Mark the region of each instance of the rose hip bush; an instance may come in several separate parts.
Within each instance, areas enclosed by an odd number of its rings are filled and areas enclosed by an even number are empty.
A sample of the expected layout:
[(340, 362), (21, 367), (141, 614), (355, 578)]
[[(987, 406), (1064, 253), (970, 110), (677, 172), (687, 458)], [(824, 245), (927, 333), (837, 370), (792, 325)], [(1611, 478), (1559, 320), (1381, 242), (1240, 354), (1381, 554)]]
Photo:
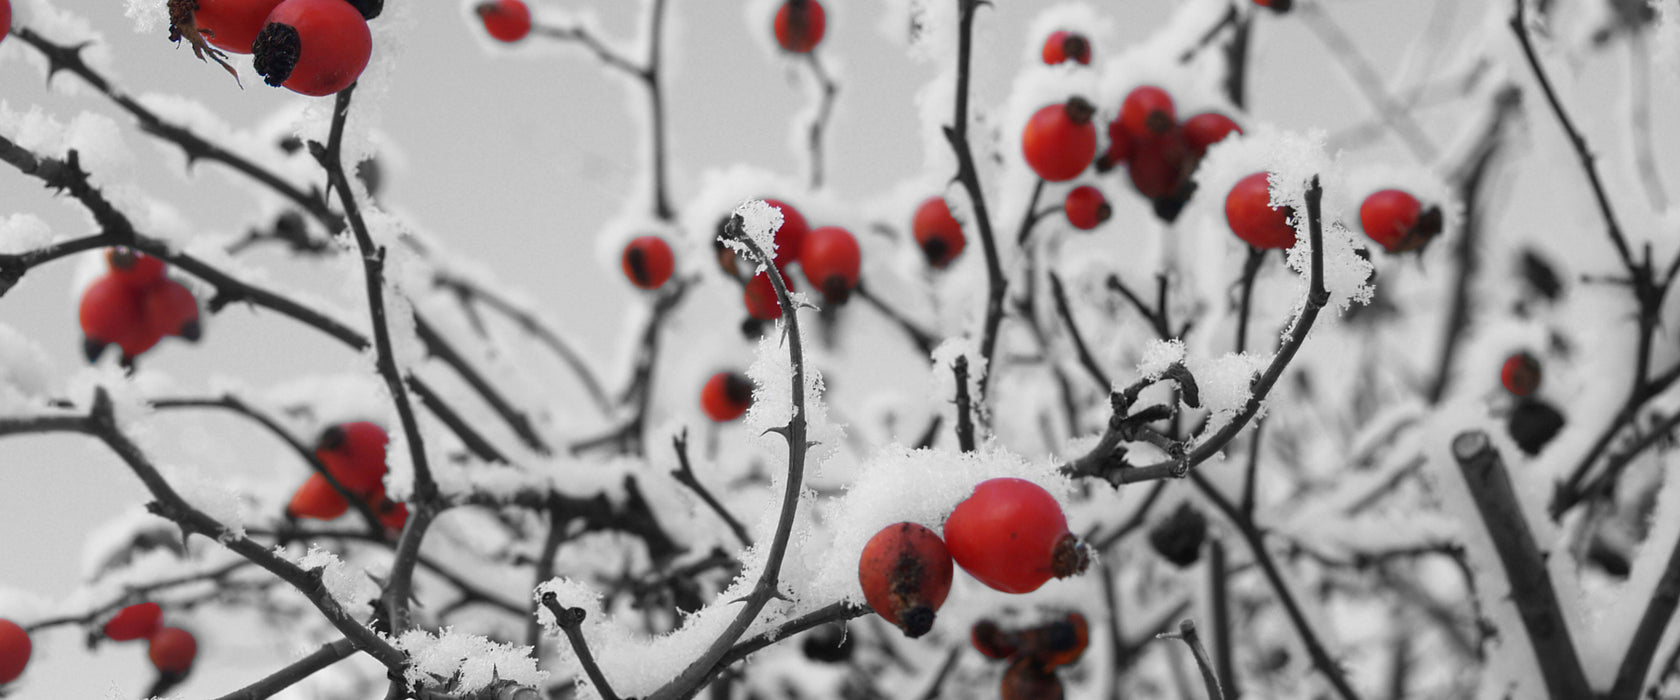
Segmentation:
[[(1672, 133), (1680, 67), (1680, 7), (1652, 1), (1362, 3), (1194, 0), (1165, 3), (755, 0), (723, 12), (709, 3), (612, 3), (605, 18), (572, 1), (132, 0), (100, 9), (44, 0), (0, 3), (0, 420), (0, 470), (16, 482), (0, 515), (7, 541), (76, 536), (83, 573), (45, 587), (18, 583), (54, 562), (9, 560), (0, 572), (0, 696), (66, 697), (87, 677), (113, 677), (113, 697), (461, 698), (1296, 697), (1669, 698), (1679, 689), (1680, 481), (1669, 477), (1680, 416)], [(118, 480), (145, 492), (128, 511), (89, 505)], [(393, 140), (412, 123), (466, 113), (444, 135)], [(576, 75), (604, 74), (626, 101), (600, 100)], [(520, 290), (530, 280), (571, 284), (564, 295)], [(63, 671), (78, 652), (99, 668)], [(41, 532), (48, 514), (75, 532)], [(118, 42), (93, 26), (134, 28)]]

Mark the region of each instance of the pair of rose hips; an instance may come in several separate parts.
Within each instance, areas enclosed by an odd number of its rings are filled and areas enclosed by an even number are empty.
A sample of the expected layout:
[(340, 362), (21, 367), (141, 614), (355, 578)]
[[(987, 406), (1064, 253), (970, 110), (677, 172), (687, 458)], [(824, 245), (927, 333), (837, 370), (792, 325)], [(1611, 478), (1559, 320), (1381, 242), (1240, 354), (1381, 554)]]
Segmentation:
[[(955, 219), (946, 199), (936, 196), (923, 201), (916, 211), (912, 221), (912, 235), (930, 266), (942, 270), (963, 251), (966, 242), (960, 222)], [(1083, 185), (1069, 191), (1064, 202), (1064, 212), (1072, 225), (1081, 230), (1091, 230), (1109, 218), (1111, 210), (1103, 194), (1095, 186)]]
[[(404, 503), (391, 501), (386, 494), (383, 479), (388, 470), (386, 463), (387, 433), (379, 425), (366, 421), (341, 424), (325, 430), (316, 443), (315, 454), (328, 473), (354, 496), (365, 501), (389, 531), (400, 531), (406, 523), (408, 511)], [(321, 473), (312, 473), (295, 492), (286, 509), (289, 517), (323, 520), (334, 520), (349, 510), (349, 503)]]
[(161, 673), (183, 675), (190, 671), (196, 657), (197, 647), (196, 638), (189, 632), (180, 628), (162, 626), (162, 608), (154, 601), (127, 606), (106, 622), (103, 628), (104, 635), (114, 641), (148, 640), (148, 658)]
[(163, 261), (126, 248), (112, 248), (106, 252), (108, 271), (84, 290), (79, 304), (78, 317), (85, 339), (84, 349), (90, 362), (95, 361), (108, 346), (117, 345), (122, 351), (122, 361), (126, 366), (167, 336), (176, 336), (192, 341), (198, 340), (201, 334), (197, 300), (188, 288), (167, 276)]
[(1089, 624), (1082, 614), (1075, 612), (1045, 624), (1014, 630), (1005, 630), (992, 621), (983, 619), (971, 627), (971, 644), (988, 658), (1008, 661), (1009, 666), (1001, 681), (1001, 696), (1003, 700), (1058, 700), (1063, 697), (1063, 688), (1055, 669), (1076, 662), (1089, 644)]
[[(858, 284), (861, 271), (861, 249), (855, 237), (845, 228), (834, 226), (812, 227), (798, 210), (778, 199), (764, 199), (767, 204), (780, 210), (783, 216), (783, 223), (774, 235), (776, 249), (772, 262), (785, 276), (788, 267), (797, 262), (807, 281), (821, 293), (827, 303), (834, 305), (844, 304)], [(744, 304), (751, 318), (762, 321), (779, 319), (783, 311), (776, 297), (773, 284), (764, 271), (749, 278), (743, 290)]]
[(1085, 545), (1069, 531), (1059, 503), (1042, 487), (1020, 478), (996, 478), (981, 483), (947, 518), (943, 528), (944, 539), (922, 525), (905, 521), (888, 526), (869, 539), (859, 560), (859, 581), (869, 607), (914, 639), (931, 629), (935, 614), (948, 595), (953, 575), (953, 561), (982, 583), (1002, 592), (1021, 594), (1036, 590), (1052, 577), (1061, 578), (1082, 572), (1089, 562)]
[(347, 0), (176, 0), (170, 3), (172, 41), (188, 40), (197, 52), (253, 54), (255, 68), (268, 84), (311, 96), (331, 95), (345, 89), (358, 79), (371, 58), (372, 42), (365, 9), (383, 4), (364, 2), (360, 8)]
[(773, 30), (777, 41), (783, 50), (793, 53), (810, 53), (823, 38), (826, 28), (826, 15), (823, 6), (816, 0), (789, 0), (778, 9), (773, 21)]
[[(1362, 227), (1367, 235), (1392, 254), (1420, 249), (1442, 231), (1443, 216), (1438, 206), (1425, 207), (1417, 198), (1404, 190), (1386, 189), (1372, 193), (1362, 202), (1359, 213)], [(1270, 203), (1270, 173), (1256, 172), (1238, 181), (1227, 195), (1225, 209), (1228, 223), (1235, 234), (1250, 245), (1260, 249), (1288, 249), (1296, 242), (1296, 231), (1289, 221), (1294, 214), (1292, 207), (1272, 207)]]
[[(1031, 169), (1041, 178), (1050, 182), (1063, 182), (1075, 179), (1091, 165), (1097, 149), (1097, 138), (1094, 123), (1095, 107), (1083, 98), (1076, 96), (1063, 103), (1043, 107), (1029, 119), (1022, 133), (1023, 156)], [(1087, 185), (1072, 189), (1064, 202), (1064, 211), (1072, 225), (1083, 230), (1091, 230), (1108, 218), (1110, 211), (1106, 200), (1097, 188)]]

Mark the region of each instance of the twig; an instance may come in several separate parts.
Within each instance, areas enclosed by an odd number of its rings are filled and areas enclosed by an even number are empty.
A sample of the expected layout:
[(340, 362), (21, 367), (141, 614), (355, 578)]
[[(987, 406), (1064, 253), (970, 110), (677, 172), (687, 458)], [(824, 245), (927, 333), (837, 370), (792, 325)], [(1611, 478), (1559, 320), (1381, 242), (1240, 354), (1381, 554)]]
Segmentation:
[(1107, 278), (1107, 285), (1110, 289), (1119, 293), (1126, 298), (1154, 329), (1159, 337), (1163, 339), (1168, 339), (1174, 336), (1165, 318), (1157, 314), (1155, 308), (1146, 303), (1116, 275), (1112, 274)]
[(510, 401), (495, 388), (483, 374), (470, 364), (454, 346), (420, 312), (413, 313), (417, 336), (433, 356), (441, 360), (468, 384), (513, 431), (527, 447), (542, 455), (551, 454), (551, 448), (537, 433), (528, 414), (512, 405)]
[(432, 476), (423, 438), (408, 393), (402, 370), (397, 365), (384, 299), (385, 287), (383, 272), (386, 250), (374, 241), (351, 190), (340, 156), (344, 129), (355, 88), (355, 84), (337, 93), (328, 144), (310, 143), (310, 151), (326, 172), (332, 189), (336, 191), (361, 255), (378, 371), (395, 405), (407, 443), (414, 474), (413, 494), (410, 502), (415, 505), (399, 539), (397, 551), (381, 597), (393, 633), (407, 631), (413, 623), (409, 616), (413, 570), (421, 541), (440, 507), (438, 487)]
[(407, 657), (347, 612), (325, 587), (319, 570), (304, 570), (268, 548), (232, 531), (215, 519), (194, 507), (179, 495), (138, 447), (118, 427), (109, 395), (103, 388), (97, 388), (87, 415), (55, 414), (0, 419), (0, 436), (46, 432), (77, 432), (97, 438), (121, 458), (144, 484), (155, 500), (147, 506), (155, 514), (175, 522), (184, 532), (203, 535), (275, 575), (295, 588), (311, 602), (331, 624), (361, 649), (391, 670), (401, 669)]
[(959, 644), (952, 646), (933, 678), (927, 690), (918, 696), (920, 700), (937, 700), (941, 695), (941, 691), (945, 681), (955, 667), (963, 649), (963, 645)]
[(242, 559), (213, 569), (154, 581), (138, 585), (125, 585), (121, 596), (109, 602), (92, 608), (81, 614), (42, 619), (23, 626), (24, 631), (32, 635), (39, 631), (65, 625), (90, 625), (97, 620), (138, 601), (147, 601), (156, 591), (204, 582), (221, 583), (238, 570), (254, 563)]
[(1113, 385), (1109, 377), (1090, 353), (1072, 316), (1061, 280), (1054, 272), (1049, 272), (1052, 295), (1058, 315), (1062, 318), (1081, 364), (1104, 391), (1109, 390)]
[(688, 433), (686, 428), (672, 438), (674, 449), (678, 458), (679, 468), (671, 471), (671, 475), (694, 492), (721, 518), (744, 547), (752, 547), (752, 540), (746, 529), (704, 485), (700, 483), (691, 466), (688, 451)]
[(965, 354), (956, 358), (951, 368), (955, 382), (955, 405), (956, 421), (955, 430), (961, 452), (973, 452), (976, 446), (974, 422), (972, 418), (972, 407), (968, 387), (969, 382), (968, 359)]
[(440, 273), (434, 281), (437, 285), (449, 288), (459, 295), (482, 303), (513, 321), (523, 330), (552, 352), (575, 374), (599, 409), (605, 411), (610, 408), (610, 403), (595, 374), (578, 352), (532, 312), (518, 306), (500, 294), (462, 278)]
[(1305, 195), (1311, 250), (1309, 290), (1305, 304), (1295, 321), (1288, 338), (1279, 348), (1266, 370), (1254, 381), (1244, 408), (1216, 433), (1204, 439), (1182, 458), (1170, 458), (1154, 464), (1129, 468), (1116, 468), (1113, 461), (1095, 451), (1085, 457), (1065, 465), (1061, 470), (1071, 476), (1100, 476), (1114, 485), (1166, 478), (1179, 478), (1196, 466), (1217, 454), (1241, 431), (1258, 411), (1269, 392), (1305, 341), (1319, 312), (1328, 301), (1330, 295), (1324, 285), (1321, 203), (1323, 191), (1315, 175)]
[(1408, 107), (1388, 93), (1385, 80), (1369, 63), (1342, 29), (1316, 3), (1302, 2), (1296, 7), (1298, 15), (1304, 19), (1306, 24), (1339, 59), (1336, 63), (1348, 72), (1351, 81), (1411, 152), (1420, 163), (1431, 163), (1437, 158), (1437, 149), (1428, 136), (1412, 117)]
[(822, 146), (822, 137), (832, 113), (833, 106), (838, 89), (837, 85), (822, 65), (815, 50), (805, 54), (813, 77), (818, 83), (820, 98), (817, 111), (808, 127), (808, 145), (810, 152), (810, 187), (814, 190), (820, 189), (823, 183), (824, 152)]
[(604, 700), (619, 700), (619, 696), (613, 691), (595, 660), (582, 633), (582, 624), (586, 617), (586, 611), (576, 607), (562, 607), (554, 593), (550, 592), (542, 594), (541, 602), (553, 615), (558, 625), (569, 641), (591, 683)]
[(1211, 584), (1211, 614), (1213, 619), (1215, 658), (1219, 687), (1227, 690), (1232, 697), (1241, 697), (1235, 670), (1234, 631), (1230, 607), (1229, 564), (1226, 550), (1223, 541), (1216, 537), (1210, 539), (1208, 549), (1209, 562), (1208, 573)]
[(853, 295), (862, 299), (896, 324), (910, 339), (924, 356), (931, 355), (935, 345), (935, 338), (932, 334), (907, 318), (896, 309), (870, 292), (868, 287), (860, 282), (853, 290)]
[[(1458, 434), (1452, 441), (1451, 449), (1502, 564), (1511, 589), (1510, 596), (1518, 611), (1538, 662), (1550, 698), (1588, 698), (1592, 695), (1542, 552), (1534, 539), (1503, 461), (1485, 433), (1469, 431)], [(1667, 608), (1671, 617), (1673, 608), (1672, 602)]]
[(1177, 639), (1185, 643), (1191, 651), (1196, 664), (1203, 678), (1209, 700), (1223, 700), (1223, 693), (1206, 650), (1201, 642), (1193, 621), (1187, 619), (1180, 622), (1178, 635), (1165, 635)]
[(959, 10), (957, 73), (955, 89), (955, 106), (952, 124), (944, 127), (944, 133), (958, 161), (957, 179), (968, 193), (974, 212), (974, 222), (980, 238), (987, 265), (988, 292), (987, 305), (980, 343), (981, 356), (987, 365), (978, 381), (979, 401), (985, 403), (990, 379), (995, 370), (994, 359), (999, 327), (1002, 319), (1008, 281), (1003, 271), (984, 195), (968, 139), (968, 104), (974, 18), (979, 8), (985, 4), (984, 0), (956, 0)]
[(703, 654), (686, 668), (680, 675), (651, 695), (647, 700), (669, 700), (691, 697), (713, 673), (713, 667), (726, 656), (732, 646), (746, 631), (772, 597), (779, 597), (778, 584), (781, 565), (788, 549), (802, 487), (806, 454), (809, 446), (805, 399), (805, 374), (802, 338), (796, 309), (780, 272), (768, 262), (769, 256), (737, 227), (731, 227), (729, 234), (746, 247), (757, 260), (764, 261), (779, 304), (789, 311), (783, 315), (791, 367), (791, 401), (792, 415), (787, 424), (768, 430), (782, 436), (789, 446), (788, 468), (780, 514), (763, 570), (737, 615)]
[(316, 651), (243, 688), (219, 697), (215, 700), (263, 700), (347, 658), (357, 650), (355, 643), (347, 637), (326, 644)]
[(1658, 646), (1680, 603), (1680, 539), (1677, 539), (1662, 573), (1650, 593), (1650, 600), (1633, 633), (1609, 695), (1608, 700), (1633, 700), (1637, 698), (1648, 674)]

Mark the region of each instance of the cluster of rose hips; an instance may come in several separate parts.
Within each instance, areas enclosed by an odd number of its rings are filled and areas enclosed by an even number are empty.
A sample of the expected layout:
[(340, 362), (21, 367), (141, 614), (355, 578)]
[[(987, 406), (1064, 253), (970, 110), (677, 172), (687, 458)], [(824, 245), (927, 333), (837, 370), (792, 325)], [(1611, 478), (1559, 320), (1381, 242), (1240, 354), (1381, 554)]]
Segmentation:
[[(179, 628), (162, 626), (162, 607), (153, 601), (126, 606), (104, 624), (102, 631), (109, 640), (120, 641), (148, 640), (148, 657), (159, 673), (166, 677), (169, 685), (180, 681), (191, 669), (197, 653), (196, 639), (191, 633)], [(32, 655), (33, 644), (26, 630), (11, 620), (0, 618), (0, 697), (5, 694), (4, 687), (21, 676)]]
[(167, 336), (176, 336), (192, 341), (198, 340), (201, 333), (197, 300), (186, 286), (168, 277), (165, 262), (128, 248), (113, 248), (106, 251), (108, 270), (84, 290), (79, 306), (78, 316), (85, 340), (84, 348), (89, 362), (96, 361), (107, 347), (115, 345), (121, 349), (123, 365), (128, 365)]
[(1125, 163), (1131, 182), (1138, 192), (1154, 203), (1157, 213), (1165, 219), (1171, 220), (1193, 193), (1192, 175), (1210, 146), (1234, 134), (1242, 134), (1241, 128), (1228, 116), (1215, 112), (1204, 112), (1179, 122), (1174, 100), (1167, 91), (1155, 85), (1142, 85), (1129, 92), (1122, 102), (1118, 116), (1106, 126), (1110, 144), (1095, 164), (1100, 173)]
[(979, 483), (969, 497), (955, 507), (943, 525), (943, 538), (921, 524), (902, 522), (887, 526), (865, 543), (859, 562), (859, 579), (867, 604), (882, 618), (899, 627), (908, 637), (918, 637), (930, 630), (936, 613), (948, 595), (953, 575), (953, 562), (985, 585), (1010, 594), (1031, 593), (1053, 577), (1062, 578), (1082, 572), (1089, 563), (1086, 547), (1069, 529), (1058, 501), (1040, 486), (1019, 478), (996, 478)]
[(382, 2), (363, 0), (354, 4), (349, 0), (175, 0), (169, 3), (172, 41), (188, 40), (201, 57), (207, 52), (219, 62), (225, 53), (252, 54), (254, 67), (267, 84), (311, 96), (331, 95), (348, 87), (358, 79), (370, 60), (373, 40), (366, 21), (378, 15)]
[(1530, 455), (1537, 455), (1564, 427), (1566, 420), (1559, 410), (1536, 395), (1542, 380), (1540, 361), (1529, 352), (1521, 351), (1511, 355), (1502, 363), (1500, 375), (1502, 386), (1517, 399), (1507, 416), (1507, 432), (1520, 449)]
[[(837, 226), (812, 227), (799, 211), (781, 200), (765, 199), (766, 203), (783, 214), (783, 223), (773, 236), (776, 249), (771, 262), (784, 277), (795, 263), (811, 286), (817, 290), (828, 304), (835, 306), (844, 304), (858, 284), (861, 271), (861, 249), (855, 237), (847, 229)], [(766, 271), (753, 274), (744, 284), (744, 306), (753, 320), (766, 321), (780, 318), (783, 312)], [(734, 252), (726, 247), (718, 247), (718, 261), (725, 273), (739, 280)], [(720, 228), (738, 224), (732, 216), (720, 223)]]
[[(406, 523), (408, 510), (404, 503), (391, 501), (386, 494), (383, 479), (388, 470), (386, 459), (387, 434), (380, 425), (363, 421), (336, 425), (323, 432), (316, 444), (315, 455), (331, 476), (353, 496), (366, 503), (386, 529), (393, 532), (401, 531)], [(323, 474), (317, 472), (310, 475), (295, 492), (286, 509), (287, 516), (320, 520), (333, 520), (345, 514), (349, 508), (349, 503)]]
[(1060, 700), (1063, 696), (1063, 686), (1056, 673), (1056, 669), (1076, 662), (1088, 645), (1089, 633), (1088, 622), (1082, 614), (1075, 612), (1066, 615), (1063, 619), (1015, 630), (1005, 630), (991, 620), (983, 619), (972, 625), (970, 639), (974, 648), (989, 658), (1006, 661), (1009, 665), (1001, 681), (1001, 700)]

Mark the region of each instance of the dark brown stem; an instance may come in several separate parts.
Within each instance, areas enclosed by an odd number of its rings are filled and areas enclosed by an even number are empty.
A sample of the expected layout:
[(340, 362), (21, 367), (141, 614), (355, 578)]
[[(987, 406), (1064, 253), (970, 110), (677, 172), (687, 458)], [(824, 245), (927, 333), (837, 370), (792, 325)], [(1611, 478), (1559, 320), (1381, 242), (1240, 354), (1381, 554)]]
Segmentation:
[(349, 638), (328, 643), (309, 655), (243, 688), (219, 697), (215, 700), (261, 700), (269, 698), (287, 688), (347, 658), (357, 650), (356, 645)]
[[(1594, 696), (1586, 678), (1568, 628), (1568, 623), (1541, 552), (1530, 529), (1505, 464), (1485, 433), (1472, 431), (1461, 433), (1452, 440), (1451, 449), (1502, 564), (1506, 579), (1511, 585), (1510, 597), (1517, 609), (1534, 652), (1550, 698), (1590, 698)], [(1673, 606), (1671, 601), (1667, 611), (1672, 615)]]
[(1002, 267), (984, 195), (968, 138), (968, 105), (974, 18), (978, 9), (986, 3), (982, 0), (956, 0), (959, 10), (957, 73), (953, 122), (943, 130), (958, 161), (957, 180), (964, 186), (974, 210), (974, 222), (980, 238), (987, 265), (988, 297), (980, 344), (980, 353), (987, 366), (978, 381), (979, 396), (975, 399), (982, 403), (986, 401), (989, 381), (995, 370), (994, 360), (998, 331), (1002, 319), (1008, 282)]
[(561, 606), (554, 593), (545, 593), (541, 599), (542, 604), (550, 610), (558, 625), (569, 641), (591, 683), (604, 700), (619, 700), (619, 696), (613, 690), (595, 660), (582, 633), (582, 624), (586, 617), (586, 611), (581, 608), (569, 608)]
[(972, 413), (973, 408), (968, 388), (969, 384), (968, 358), (965, 354), (956, 358), (951, 368), (955, 382), (955, 406), (956, 420), (955, 429), (960, 451), (971, 452), (976, 449), (975, 429)]
[(1178, 637), (1191, 651), (1196, 664), (1201, 674), (1206, 689), (1208, 700), (1223, 700), (1224, 695), (1205, 648), (1201, 642), (1194, 623), (1187, 619), (1180, 622)]
[(679, 464), (679, 468), (670, 472), (672, 476), (691, 490), (699, 497), (722, 519), (744, 548), (752, 546), (752, 540), (746, 529), (699, 480), (692, 469), (688, 452), (688, 434), (686, 428), (671, 439)]
[(1072, 316), (1061, 280), (1055, 273), (1051, 272), (1049, 277), (1053, 299), (1057, 313), (1062, 318), (1081, 364), (1101, 389), (1108, 392), (1113, 385), (1110, 378), (1091, 354)]
[(838, 90), (838, 86), (823, 67), (816, 51), (805, 54), (813, 78), (817, 81), (820, 97), (817, 111), (808, 127), (807, 141), (810, 154), (810, 187), (814, 190), (822, 188), (824, 180), (824, 151), (822, 147), (822, 138), (830, 119)]
[(512, 405), (510, 401), (492, 385), (482, 373), (464, 358), (460, 352), (422, 315), (416, 312), (413, 316), (417, 336), (433, 356), (441, 360), (468, 384), (513, 431), (527, 447), (542, 455), (551, 454), (551, 448), (537, 433), (528, 414)]
[(599, 409), (605, 411), (610, 409), (610, 402), (594, 372), (575, 349), (532, 312), (517, 305), (500, 294), (461, 278), (440, 274), (435, 280), (436, 284), (449, 288), (468, 299), (480, 302), (513, 321), (524, 331), (553, 353), (575, 374)]
[(1211, 538), (1208, 544), (1209, 566), (1209, 577), (1211, 581), (1211, 613), (1213, 620), (1213, 634), (1214, 656), (1219, 684), (1233, 699), (1241, 696), (1235, 671), (1234, 632), (1230, 607), (1230, 593), (1229, 578), (1231, 574), (1224, 542), (1217, 538)]

